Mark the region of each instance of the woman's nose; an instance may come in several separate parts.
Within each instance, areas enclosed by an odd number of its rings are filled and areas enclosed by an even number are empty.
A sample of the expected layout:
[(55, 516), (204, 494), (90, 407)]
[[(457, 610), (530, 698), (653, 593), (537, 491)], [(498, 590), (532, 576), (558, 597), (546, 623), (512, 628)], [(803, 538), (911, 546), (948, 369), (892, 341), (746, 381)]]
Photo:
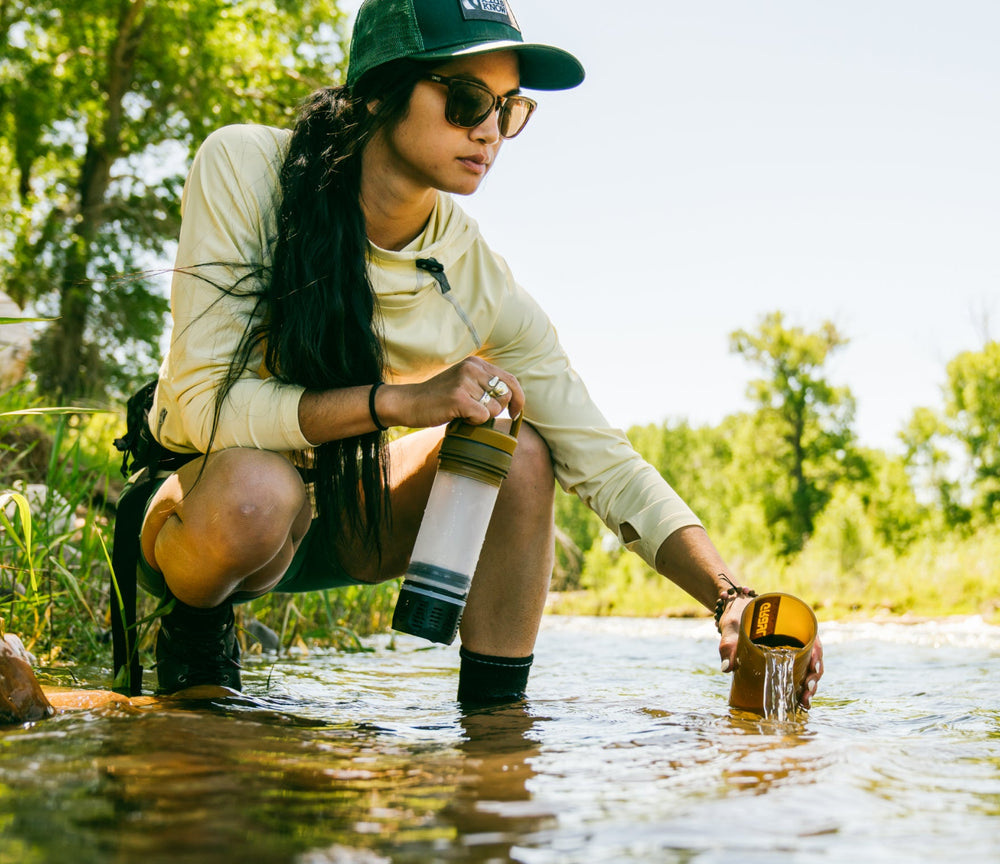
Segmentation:
[(500, 140), (501, 137), (499, 127), (499, 115), (500, 111), (499, 107), (495, 107), (482, 122), (471, 130), (471, 134), (474, 139), (486, 143), (494, 143)]

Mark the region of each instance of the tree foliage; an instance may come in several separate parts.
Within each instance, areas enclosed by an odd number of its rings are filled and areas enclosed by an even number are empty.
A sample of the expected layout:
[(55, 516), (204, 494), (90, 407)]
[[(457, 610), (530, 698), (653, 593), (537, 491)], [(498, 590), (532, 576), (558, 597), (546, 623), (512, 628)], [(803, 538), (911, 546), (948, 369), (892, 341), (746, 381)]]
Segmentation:
[(757, 427), (756, 446), (774, 447), (773, 457), (767, 461), (779, 469), (771, 479), (767, 518), (776, 533), (775, 537), (786, 551), (799, 550), (813, 529), (815, 518), (830, 499), (835, 484), (856, 466), (852, 453), (855, 401), (848, 388), (833, 386), (824, 375), (824, 365), (832, 353), (848, 342), (829, 321), (813, 332), (787, 325), (781, 312), (766, 314), (756, 331), (736, 330), (730, 337), (731, 350), (760, 368), (765, 375), (750, 382), (747, 393), (757, 407), (755, 422)]
[(914, 410), (908, 423), (899, 434), (906, 448), (906, 462), (914, 483), (939, 509), (946, 527), (964, 527), (971, 530), (979, 524), (995, 522), (1000, 512), (1000, 342), (988, 341), (981, 350), (961, 352), (947, 364), (943, 409), (920, 406)]
[(128, 379), (148, 373), (155, 361), (166, 312), (163, 285), (150, 275), (136, 275), (163, 257), (179, 226), (179, 191), (188, 157), (211, 129), (232, 122), (287, 123), (297, 103), (311, 90), (336, 78), (342, 58), (342, 14), (333, 0), (51, 0), (1, 0), (0, 21), (3, 43), (0, 71), (0, 281), (16, 302), (58, 317), (35, 353), (39, 389), (60, 398), (96, 395), (128, 385)]
[(1000, 513), (1000, 342), (991, 341), (980, 351), (966, 351), (955, 357), (947, 366), (946, 402), (945, 408), (952, 434), (966, 449), (974, 474), (972, 482), (974, 496), (973, 507), (989, 521), (994, 521)]

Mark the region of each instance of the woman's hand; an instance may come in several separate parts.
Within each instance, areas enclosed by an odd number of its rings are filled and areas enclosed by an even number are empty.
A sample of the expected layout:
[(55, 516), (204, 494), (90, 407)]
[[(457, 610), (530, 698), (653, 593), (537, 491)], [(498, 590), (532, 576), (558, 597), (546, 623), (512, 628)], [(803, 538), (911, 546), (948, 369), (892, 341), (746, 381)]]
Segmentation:
[(823, 673), (823, 650), (819, 634), (815, 638), (813, 648), (802, 691), (799, 695), (799, 700), (803, 707), (809, 709), (812, 697), (815, 693), (818, 683)]
[(415, 429), (439, 426), (460, 417), (474, 424), (482, 424), (507, 409), (513, 419), (524, 409), (524, 394), (516, 377), (477, 357), (470, 357), (421, 383), (377, 386), (373, 396), (371, 385), (304, 392), (299, 403), (299, 424), (302, 435), (315, 447), (329, 441), (371, 433), (376, 426), (375, 418), (382, 427), (401, 426)]
[(722, 671), (731, 673), (735, 670), (738, 638), (743, 611), (753, 598), (745, 595), (740, 595), (727, 604), (719, 622), (719, 627), (721, 635), (719, 650)]
[[(719, 647), (722, 671), (732, 673), (736, 667), (736, 652), (739, 635), (739, 629), (744, 608), (753, 600), (749, 597), (739, 596), (728, 604), (720, 620), (721, 637)], [(801, 691), (798, 695), (800, 704), (807, 710), (810, 706), (812, 697), (816, 691), (818, 683), (823, 673), (823, 650), (821, 641), (817, 633)]]
[(474, 424), (481, 424), (498, 415), (506, 408), (512, 418), (524, 409), (524, 396), (520, 385), (514, 376), (474, 355), (422, 383), (402, 385), (388, 385), (380, 388), (377, 397), (377, 414), (384, 424), (423, 428), (441, 425), (457, 418), (462, 418)]

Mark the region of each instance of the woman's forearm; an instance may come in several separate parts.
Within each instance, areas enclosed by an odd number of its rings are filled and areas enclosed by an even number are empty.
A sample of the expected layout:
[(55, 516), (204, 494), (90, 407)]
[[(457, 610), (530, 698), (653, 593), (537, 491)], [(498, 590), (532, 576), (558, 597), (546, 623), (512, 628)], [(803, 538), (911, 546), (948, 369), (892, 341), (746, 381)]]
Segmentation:
[[(305, 391), (301, 396), (298, 409), (299, 423), (303, 436), (315, 446), (332, 441), (372, 433), (376, 427), (369, 408), (370, 384), (322, 391)], [(376, 406), (380, 394), (376, 392)], [(381, 421), (387, 426), (386, 419)]]
[(656, 553), (656, 570), (669, 579), (709, 609), (713, 610), (719, 598), (730, 586), (720, 578), (720, 574), (730, 575), (729, 569), (704, 529), (698, 526), (687, 526), (674, 531), (663, 542)]

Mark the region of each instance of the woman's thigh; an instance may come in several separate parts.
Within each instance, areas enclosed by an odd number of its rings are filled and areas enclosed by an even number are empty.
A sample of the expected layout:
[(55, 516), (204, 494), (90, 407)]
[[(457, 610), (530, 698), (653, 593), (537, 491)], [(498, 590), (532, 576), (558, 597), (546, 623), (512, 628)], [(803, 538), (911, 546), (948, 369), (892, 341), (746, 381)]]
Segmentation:
[(336, 543), (337, 556), (343, 568), (354, 578), (363, 582), (376, 583), (404, 575), (437, 470), (437, 456), (444, 432), (444, 426), (414, 431), (391, 442), (389, 446), (389, 496), (392, 517), (380, 528), (381, 556), (375, 556), (358, 537), (343, 535)]

